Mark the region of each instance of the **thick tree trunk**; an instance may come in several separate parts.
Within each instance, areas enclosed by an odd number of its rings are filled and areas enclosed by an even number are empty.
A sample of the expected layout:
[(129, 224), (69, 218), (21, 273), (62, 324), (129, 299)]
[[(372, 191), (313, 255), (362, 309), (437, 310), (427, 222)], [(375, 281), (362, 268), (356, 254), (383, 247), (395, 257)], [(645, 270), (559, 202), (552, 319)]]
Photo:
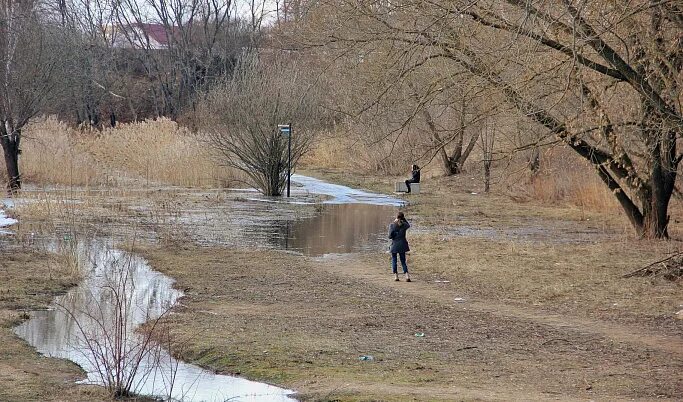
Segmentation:
[(668, 201), (660, 199), (658, 200), (653, 197), (652, 202), (644, 216), (643, 226), (641, 229), (641, 236), (644, 238), (655, 239), (668, 238), (668, 229), (669, 217), (667, 212), (668, 210)]
[(540, 152), (538, 147), (534, 147), (532, 151), (531, 155), (529, 159), (529, 168), (531, 172), (532, 181), (538, 174), (539, 174), (541, 166), (540, 165)]
[(7, 188), (12, 193), (20, 189), (21, 187), (21, 180), (19, 170), (18, 160), (20, 152), (20, 134), (14, 130), (8, 131), (5, 124), (0, 124), (0, 144), (2, 145), (4, 156), (6, 169), (8, 177)]
[(671, 156), (668, 152), (662, 152), (661, 146), (670, 146), (666, 140), (658, 142), (651, 151), (652, 164), (649, 190), (641, 199), (643, 214), (643, 219), (642, 226), (638, 228), (642, 237), (647, 238), (668, 238), (668, 225), (669, 221), (668, 208), (670, 200), (674, 190), (674, 185), (677, 172), (675, 168), (675, 162), (666, 159)]
[(443, 165), (444, 171), (447, 176), (455, 175), (462, 173), (462, 166), (458, 163), (458, 159), (449, 158), (449, 157), (445, 155), (445, 151), (444, 149)]
[(8, 176), (8, 180), (7, 187), (10, 192), (14, 192), (21, 188), (21, 181), (19, 172), (18, 159), (18, 149), (14, 149), (9, 152), (5, 151), (5, 163), (7, 171)]

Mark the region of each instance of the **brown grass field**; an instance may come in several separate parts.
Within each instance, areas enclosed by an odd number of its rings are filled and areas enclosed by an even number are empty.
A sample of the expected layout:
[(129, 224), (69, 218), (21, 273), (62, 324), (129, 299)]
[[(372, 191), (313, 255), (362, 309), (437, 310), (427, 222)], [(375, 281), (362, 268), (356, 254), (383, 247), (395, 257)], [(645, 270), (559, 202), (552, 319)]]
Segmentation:
[[(619, 215), (591, 213), (580, 219), (573, 208), (543, 207), (536, 202), (516, 203), (503, 196), (474, 196), (455, 179), (443, 179), (419, 196), (405, 210), (417, 232), (411, 234), (413, 283), (391, 281), (386, 254), (380, 252), (313, 259), (286, 253), (198, 247), (148, 249), (143, 252), (156, 268), (175, 278), (188, 296), (171, 323), (185, 359), (221, 372), (237, 373), (297, 389), (304, 400), (678, 400), (683, 389), (683, 322), (675, 315), (683, 303), (681, 284), (663, 279), (624, 278), (620, 277), (660, 256), (680, 249), (680, 241), (644, 242), (625, 234)], [(502, 231), (500, 237), (450, 236), (444, 227), (479, 229), (492, 227)], [(367, 178), (366, 187), (387, 189), (387, 180)], [(548, 229), (521, 237), (525, 224)], [(374, 355), (374, 362), (358, 361), (359, 355)], [(316, 172), (334, 181), (338, 175)]]
[[(549, 173), (532, 182), (495, 182), (492, 194), (482, 194), (482, 183), (474, 168), (458, 177), (442, 178), (430, 166), (420, 195), (410, 196), (404, 211), (413, 226), (409, 233), (412, 251), (408, 259), (414, 282), (392, 282), (387, 254), (381, 251), (311, 258), (286, 252), (245, 247), (199, 246), (191, 241), (193, 229), (172, 224), (170, 218), (189, 210), (237, 204), (240, 197), (218, 190), (171, 189), (157, 185), (203, 185), (157, 176), (147, 182), (137, 164), (118, 162), (114, 164), (134, 178), (121, 187), (106, 181), (86, 188), (67, 186), (56, 190), (27, 192), (23, 197), (32, 199), (16, 208), (21, 222), (15, 241), (19, 244), (30, 231), (49, 233), (66, 228), (90, 233), (139, 232), (140, 252), (156, 269), (176, 279), (186, 296), (167, 322), (180, 357), (219, 372), (237, 374), (296, 390), (301, 400), (385, 401), (431, 400), (680, 400), (683, 393), (683, 312), (683, 283), (658, 277), (625, 279), (621, 276), (682, 249), (681, 201), (672, 201), (671, 241), (646, 241), (637, 239), (607, 193), (582, 171), (554, 180)], [(1, 250), (0, 308), (3, 332), (0, 349), (0, 400), (98, 400), (98, 391), (71, 383), (81, 373), (67, 362), (41, 358), (9, 330), (25, 311), (47, 305), (52, 296), (75, 283), (67, 260), (16, 246)], [(320, 168), (309, 160), (304, 173), (337, 183), (388, 193), (397, 177)], [(67, 181), (63, 175), (54, 182), (86, 184), (82, 181)], [(240, 228), (216, 224), (228, 233)], [(362, 355), (373, 355), (371, 362), (358, 360)], [(50, 182), (46, 172), (35, 175)]]

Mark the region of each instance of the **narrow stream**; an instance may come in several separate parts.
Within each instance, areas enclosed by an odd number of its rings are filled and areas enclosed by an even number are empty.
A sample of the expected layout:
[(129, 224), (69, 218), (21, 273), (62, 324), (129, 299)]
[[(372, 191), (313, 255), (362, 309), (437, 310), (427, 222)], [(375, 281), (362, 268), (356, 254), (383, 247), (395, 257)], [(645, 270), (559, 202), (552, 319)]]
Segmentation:
[[(55, 299), (49, 310), (33, 312), (30, 319), (15, 328), (16, 333), (45, 355), (69, 359), (80, 365), (87, 373), (86, 383), (101, 384), (103, 367), (122, 361), (115, 355), (126, 354), (128, 364), (120, 365), (109, 371), (128, 377), (135, 393), (171, 400), (194, 401), (291, 401), (293, 391), (236, 377), (215, 374), (193, 365), (175, 360), (165, 348), (144, 348), (145, 335), (136, 330), (143, 324), (152, 322), (172, 308), (183, 294), (172, 287), (173, 279), (151, 269), (145, 259), (112, 248), (111, 242), (103, 239), (76, 239), (64, 238), (47, 245), (51, 249), (68, 247), (88, 274), (81, 284)], [(354, 252), (386, 246), (386, 226), (400, 200), (332, 184), (300, 175), (293, 179), (300, 184), (299, 193), (323, 194), (329, 197), (315, 215), (299, 220), (270, 220), (267, 235), (258, 239), (262, 246), (273, 246), (309, 255)], [(137, 368), (130, 361), (141, 361)]]
[[(196, 366), (174, 360), (164, 348), (152, 348), (145, 352), (141, 346), (145, 338), (134, 330), (146, 322), (154, 320), (171, 308), (183, 293), (173, 288), (173, 279), (154, 270), (141, 258), (113, 249), (111, 244), (101, 240), (78, 243), (75, 251), (88, 274), (82, 283), (64, 295), (57, 297), (51, 309), (33, 312), (30, 319), (15, 328), (15, 332), (43, 354), (53, 357), (66, 358), (80, 365), (87, 373), (86, 383), (101, 384), (100, 370), (107, 364), (114, 365), (123, 359), (116, 359), (115, 345), (122, 345), (125, 351), (121, 355), (127, 355), (126, 364), (119, 370), (132, 378), (131, 382), (136, 393), (168, 399), (187, 401), (224, 401), (229, 399), (243, 401), (290, 401), (291, 391), (237, 377), (213, 374)], [(123, 335), (117, 335), (117, 324), (123, 314), (126, 321)], [(142, 360), (136, 372), (132, 375), (135, 360)], [(116, 293), (123, 294), (118, 300)]]

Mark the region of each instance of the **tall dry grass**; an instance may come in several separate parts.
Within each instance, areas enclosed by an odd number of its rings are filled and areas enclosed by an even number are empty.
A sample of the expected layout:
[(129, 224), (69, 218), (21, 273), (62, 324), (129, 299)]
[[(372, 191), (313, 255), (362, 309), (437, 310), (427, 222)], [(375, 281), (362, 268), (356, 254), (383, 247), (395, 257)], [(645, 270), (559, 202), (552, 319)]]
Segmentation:
[(538, 176), (531, 181), (527, 186), (531, 198), (547, 203), (559, 204), (563, 203), (567, 203), (592, 210), (603, 211), (612, 211), (619, 207), (617, 200), (614, 196), (590, 169), (585, 169), (585, 172), (575, 171), (567, 172), (561, 175), (549, 175), (545, 174)]
[(395, 143), (389, 140), (374, 142), (356, 134), (351, 134), (340, 131), (334, 132), (319, 133), (309, 152), (302, 157), (301, 164), (305, 167), (310, 167), (326, 169), (339, 169), (362, 174), (373, 174), (394, 175), (403, 174), (414, 161), (410, 146), (405, 138), (401, 138)]
[(618, 211), (620, 207), (614, 196), (600, 179), (594, 169), (587, 162), (572, 154), (568, 149), (552, 149), (541, 158), (541, 171), (535, 176), (530, 175), (524, 184), (524, 188), (530, 198), (549, 204), (568, 204), (594, 211), (605, 212)]
[(72, 128), (51, 117), (33, 123), (26, 128), (22, 156), (20, 160), (24, 181), (41, 185), (55, 184), (60, 185), (97, 186), (101, 185), (120, 186), (160, 184), (194, 187), (207, 187), (227, 185), (238, 176), (233, 170), (218, 166), (207, 148), (188, 130), (167, 119), (150, 120), (119, 125), (115, 128), (106, 128), (101, 131), (89, 128)]

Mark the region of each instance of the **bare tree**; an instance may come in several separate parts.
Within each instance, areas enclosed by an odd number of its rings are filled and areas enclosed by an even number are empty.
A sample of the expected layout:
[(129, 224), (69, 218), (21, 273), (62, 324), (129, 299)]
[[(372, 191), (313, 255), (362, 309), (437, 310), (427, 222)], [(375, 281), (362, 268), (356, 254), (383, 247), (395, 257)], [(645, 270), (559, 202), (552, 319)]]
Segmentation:
[(21, 187), (21, 178), (19, 170), (19, 160), (22, 130), (32, 117), (38, 114), (47, 102), (54, 83), (52, 75), (58, 62), (55, 32), (50, 30), (48, 25), (41, 23), (39, 2), (33, 1), (1, 0), (0, 5), (0, 143), (3, 149), (8, 178), (7, 188), (13, 192)]
[(476, 78), (525, 117), (530, 119), (591, 163), (604, 183), (614, 194), (638, 234), (650, 238), (667, 237), (668, 207), (682, 154), (677, 152), (677, 141), (683, 130), (681, 91), (683, 58), (683, 8), (677, 2), (646, 0), (605, 2), (590, 2), (575, 0), (482, 0), (440, 1), (399, 2), (349, 1), (320, 2), (308, 20), (321, 45), (333, 50), (360, 55), (379, 54), (389, 59), (385, 64), (396, 71), (396, 82), (388, 82), (386, 91), (415, 75), (439, 66), (444, 74), (434, 76), (434, 81), (444, 81), (450, 76), (464, 73)]
[[(136, 291), (136, 286), (132, 255), (121, 255), (111, 250), (107, 250), (105, 281), (100, 287), (64, 298), (58, 305), (67, 319), (73, 322), (77, 338), (75, 344), (87, 363), (87, 369), (96, 374), (97, 382), (104, 387), (112, 398), (128, 397), (136, 395), (148, 380), (161, 376), (170, 400), (173, 393), (173, 387), (178, 364), (167, 354), (162, 351), (162, 345), (158, 338), (164, 339), (166, 345), (172, 345), (169, 334), (162, 331), (161, 321), (171, 310), (173, 305), (160, 306), (161, 311), (151, 308), (142, 309)], [(83, 297), (89, 302), (80, 306)], [(144, 322), (148, 323), (143, 329), (139, 328)], [(170, 362), (170, 371), (165, 365)]]
[[(116, 25), (114, 30), (121, 40), (125, 41), (151, 81), (155, 83), (152, 88), (157, 115), (177, 118), (184, 106), (193, 106), (194, 94), (207, 90), (212, 84), (231, 72), (240, 54), (255, 43), (261, 26), (252, 20), (249, 24), (236, 16), (236, 5), (233, 1), (201, 0), (147, 0), (141, 1), (123, 0), (116, 11)], [(163, 43), (157, 43), (161, 37)]]
[(271, 196), (281, 196), (287, 177), (288, 151), (288, 138), (279, 132), (278, 125), (292, 123), (294, 127), (291, 149), (292, 166), (296, 166), (299, 159), (308, 149), (315, 129), (324, 126), (327, 120), (318, 107), (321, 97), (319, 87), (309, 80), (298, 65), (293, 62), (287, 63), (280, 59), (266, 59), (255, 56), (249, 56), (240, 61), (233, 77), (227, 79), (208, 93), (201, 109), (202, 130), (206, 135), (207, 143), (223, 156), (221, 162), (244, 172), (250, 178), (250, 183), (265, 194)]
[[(462, 174), (463, 167), (479, 140), (479, 125), (491, 112), (478, 103), (478, 96), (475, 92), (478, 88), (467, 83), (460, 82), (447, 89), (441, 86), (435, 88), (429, 85), (423, 85), (425, 92), (420, 96), (416, 109), (421, 111), (428, 128), (432, 145), (429, 150), (438, 153), (445, 175)], [(428, 99), (433, 98), (431, 107)], [(433, 112), (436, 107), (436, 119)], [(442, 94), (446, 94), (445, 98)]]
[(489, 194), (491, 181), (491, 167), (493, 160), (495, 141), (496, 131), (495, 127), (491, 126), (488, 121), (487, 121), (482, 130), (480, 145), (483, 157), (484, 183), (484, 192)]

